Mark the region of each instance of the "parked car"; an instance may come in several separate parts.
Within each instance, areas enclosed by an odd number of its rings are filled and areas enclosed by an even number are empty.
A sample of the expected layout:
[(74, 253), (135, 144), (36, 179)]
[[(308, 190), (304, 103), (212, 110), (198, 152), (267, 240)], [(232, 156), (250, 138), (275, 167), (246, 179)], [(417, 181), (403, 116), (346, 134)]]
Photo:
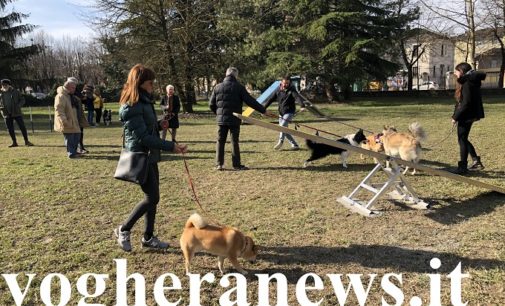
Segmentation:
[(31, 95), (37, 99), (41, 100), (47, 97), (47, 94), (39, 92), (38, 93), (36, 92), (32, 92)]
[(417, 85), (413, 85), (413, 90), (437, 90), (439, 89), (439, 85), (435, 82), (431, 81), (426, 81), (419, 85), (419, 89)]

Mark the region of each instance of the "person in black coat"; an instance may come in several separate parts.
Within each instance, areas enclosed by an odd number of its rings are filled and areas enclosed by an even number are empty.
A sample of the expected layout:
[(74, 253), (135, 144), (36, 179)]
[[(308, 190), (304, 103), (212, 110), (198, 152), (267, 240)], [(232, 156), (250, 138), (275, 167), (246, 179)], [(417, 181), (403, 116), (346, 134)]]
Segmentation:
[[(455, 96), (457, 103), (452, 118), (452, 123), (457, 125), (458, 141), (460, 149), (460, 160), (458, 163), (458, 168), (452, 171), (457, 174), (465, 174), (470, 170), (474, 170), (485, 169), (474, 147), (468, 138), (472, 125), (474, 122), (484, 118), (484, 111), (481, 92), (481, 82), (486, 78), (486, 74), (482, 72), (474, 71), (470, 64), (464, 62), (459, 64), (455, 68), (455, 75), (457, 78)], [(468, 158), (469, 153), (473, 161), (472, 165), (468, 168)]]
[(228, 132), (231, 134), (232, 152), (232, 162), (234, 170), (248, 170), (247, 167), (241, 164), (239, 141), (240, 128), (241, 120), (233, 115), (233, 113), (242, 113), (243, 102), (254, 109), (263, 114), (268, 114), (265, 108), (252, 97), (247, 91), (244, 86), (237, 81), (238, 75), (238, 69), (234, 67), (229, 67), (226, 72), (226, 76), (221, 84), (216, 85), (209, 102), (209, 106), (211, 110), (216, 116), (218, 127), (218, 135), (216, 147), (216, 170), (223, 170), (224, 158), (224, 150)]
[[(275, 101), (278, 101), (279, 123), (280, 126), (287, 127), (294, 116), (296, 112), (296, 103), (301, 104), (301, 111), (303, 111), (305, 106), (305, 102), (303, 97), (298, 92), (291, 84), (291, 79), (289, 76), (285, 76), (281, 81), (280, 85), (266, 101), (265, 108)], [(281, 132), (280, 131), (278, 143), (273, 148), (277, 150), (281, 148), (286, 137), (291, 145), (291, 150), (298, 150), (299, 146), (292, 135)]]
[(163, 127), (161, 138), (165, 141), (168, 129), (171, 129), (170, 133), (171, 133), (173, 143), (176, 142), (176, 134), (179, 127), (179, 120), (178, 115), (180, 111), (181, 106), (179, 97), (174, 94), (174, 86), (169, 84), (166, 88), (167, 94), (163, 96), (160, 104), (165, 119), (168, 120), (168, 125)]

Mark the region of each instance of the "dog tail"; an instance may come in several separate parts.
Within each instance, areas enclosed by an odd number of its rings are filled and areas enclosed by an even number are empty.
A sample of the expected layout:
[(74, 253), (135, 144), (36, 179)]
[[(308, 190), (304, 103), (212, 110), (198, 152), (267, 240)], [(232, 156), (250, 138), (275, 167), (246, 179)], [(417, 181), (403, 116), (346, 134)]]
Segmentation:
[(195, 213), (190, 216), (185, 225), (185, 228), (189, 228), (194, 227), (198, 229), (200, 229), (205, 228), (208, 224), (208, 222), (201, 216), (197, 213)]
[(417, 141), (420, 143), (426, 140), (427, 136), (426, 132), (424, 130), (421, 125), (417, 122), (413, 122), (415, 123), (410, 124), (408, 128), (411, 134), (415, 137), (416, 141)]

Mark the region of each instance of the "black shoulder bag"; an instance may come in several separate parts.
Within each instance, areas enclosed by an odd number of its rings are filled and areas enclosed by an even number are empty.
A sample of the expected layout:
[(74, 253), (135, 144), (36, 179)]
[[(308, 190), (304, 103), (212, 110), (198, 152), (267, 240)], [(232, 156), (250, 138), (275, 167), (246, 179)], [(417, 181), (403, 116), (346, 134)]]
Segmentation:
[(123, 130), (123, 142), (122, 149), (115, 173), (114, 178), (121, 180), (138, 184), (142, 185), (146, 182), (148, 171), (148, 152), (134, 152), (128, 151), (125, 147), (125, 127)]

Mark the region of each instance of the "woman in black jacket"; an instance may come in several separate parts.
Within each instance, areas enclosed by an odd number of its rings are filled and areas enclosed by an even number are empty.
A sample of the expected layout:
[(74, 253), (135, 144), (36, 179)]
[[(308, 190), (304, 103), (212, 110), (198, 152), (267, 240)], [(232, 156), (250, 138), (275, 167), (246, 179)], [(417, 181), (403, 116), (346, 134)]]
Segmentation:
[[(465, 174), (470, 170), (474, 170), (485, 169), (480, 158), (477, 154), (475, 149), (468, 139), (471, 128), (474, 122), (484, 118), (484, 112), (481, 93), (481, 82), (485, 79), (486, 74), (482, 72), (473, 71), (470, 64), (464, 62), (459, 64), (455, 68), (455, 75), (457, 78), (455, 96), (457, 103), (452, 118), (452, 123), (457, 125), (458, 141), (460, 149), (460, 160), (458, 163), (458, 168), (453, 172), (457, 174)], [(469, 153), (473, 161), (471, 166), (468, 168), (468, 155)]]

